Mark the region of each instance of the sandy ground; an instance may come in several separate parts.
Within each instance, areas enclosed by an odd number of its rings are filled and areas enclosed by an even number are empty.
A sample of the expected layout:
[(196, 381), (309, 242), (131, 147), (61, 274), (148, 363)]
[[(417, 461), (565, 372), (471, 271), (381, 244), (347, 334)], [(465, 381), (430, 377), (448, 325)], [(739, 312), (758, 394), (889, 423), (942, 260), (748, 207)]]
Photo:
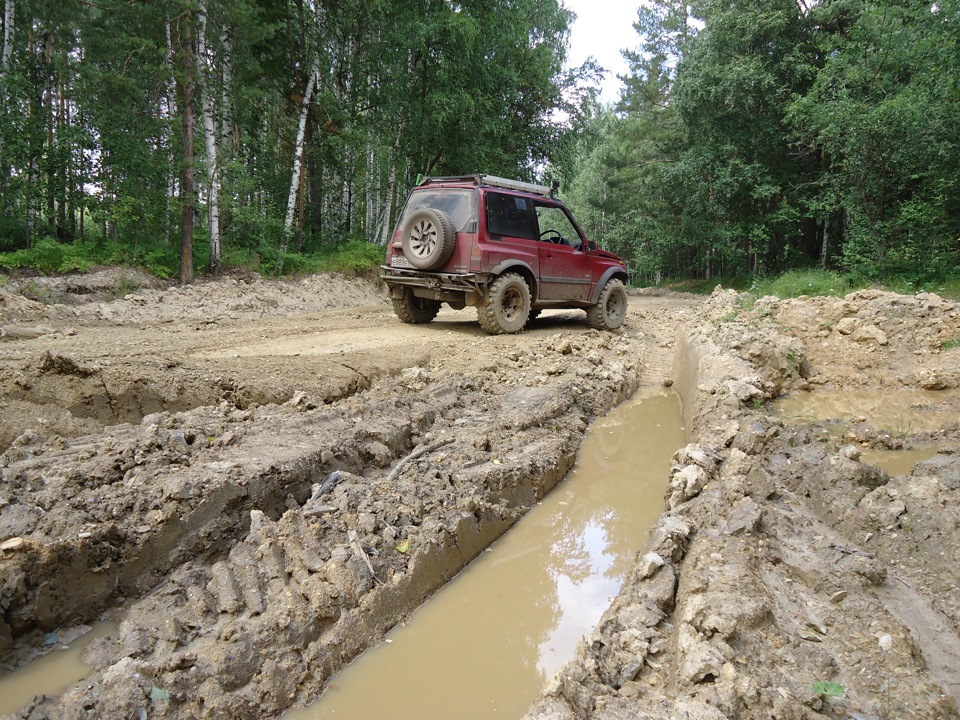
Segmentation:
[[(427, 327), (400, 324), (381, 293), (366, 281), (327, 276), (283, 283), (238, 276), (176, 289), (115, 269), (81, 277), (7, 282), (0, 290), (0, 658), (11, 669), (43, 650), (44, 634), (90, 622), (111, 608), (126, 608), (117, 636), (94, 642), (86, 653), (95, 675), (57, 700), (37, 699), (20, 717), (258, 717), (268, 717), (316, 697), (327, 677), (372, 644), (511, 525), (569, 470), (588, 424), (642, 385), (673, 383), (683, 398), (691, 444), (678, 453), (664, 512), (630, 579), (594, 633), (582, 642), (576, 660), (552, 678), (529, 718), (956, 718), (960, 660), (958, 631), (960, 446), (957, 423), (879, 425), (867, 414), (820, 420), (783, 418), (769, 402), (784, 393), (816, 397), (842, 389), (869, 396), (923, 389), (944, 400), (927, 408), (934, 415), (954, 405), (960, 372), (958, 307), (939, 298), (866, 292), (838, 299), (750, 302), (719, 290), (708, 301), (670, 296), (633, 297), (626, 325), (615, 334), (589, 330), (582, 312), (550, 311), (519, 336), (483, 335), (472, 311), (446, 311)], [(938, 452), (905, 475), (891, 475), (859, 461), (869, 449), (932, 445)]]

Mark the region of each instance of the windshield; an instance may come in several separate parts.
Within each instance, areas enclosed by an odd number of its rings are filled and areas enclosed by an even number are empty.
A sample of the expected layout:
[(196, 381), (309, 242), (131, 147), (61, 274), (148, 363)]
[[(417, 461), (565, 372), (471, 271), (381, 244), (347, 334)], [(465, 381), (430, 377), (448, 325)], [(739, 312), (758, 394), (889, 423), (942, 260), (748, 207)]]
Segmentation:
[(474, 206), (475, 191), (468, 189), (425, 189), (412, 192), (405, 207), (403, 215), (400, 219), (398, 226), (402, 226), (406, 219), (412, 212), (425, 207), (438, 210), (446, 214), (450, 218), (458, 232), (470, 232), (475, 231), (475, 216)]

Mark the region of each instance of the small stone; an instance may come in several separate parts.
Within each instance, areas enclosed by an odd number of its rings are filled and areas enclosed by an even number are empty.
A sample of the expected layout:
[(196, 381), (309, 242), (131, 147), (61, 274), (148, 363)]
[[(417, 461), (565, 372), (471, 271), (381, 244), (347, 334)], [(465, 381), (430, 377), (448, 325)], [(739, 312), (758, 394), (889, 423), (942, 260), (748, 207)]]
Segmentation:
[(18, 536), (16, 537), (10, 538), (0, 543), (0, 551), (10, 551), (15, 550), (24, 545), (24, 541), (23, 537)]
[(848, 596), (848, 592), (844, 590), (841, 590), (830, 596), (830, 602), (835, 604), (843, 601)]
[(665, 564), (665, 559), (655, 552), (648, 552), (642, 557), (638, 566), (638, 575), (640, 579), (645, 579), (650, 577), (661, 567)]

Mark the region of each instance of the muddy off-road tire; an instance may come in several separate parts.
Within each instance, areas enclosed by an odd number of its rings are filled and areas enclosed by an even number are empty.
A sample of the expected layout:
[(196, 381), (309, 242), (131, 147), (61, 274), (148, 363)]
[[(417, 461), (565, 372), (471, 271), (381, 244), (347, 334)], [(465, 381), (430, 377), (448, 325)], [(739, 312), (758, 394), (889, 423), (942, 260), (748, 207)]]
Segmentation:
[(598, 302), (586, 310), (588, 324), (593, 328), (603, 330), (612, 330), (621, 326), (627, 313), (628, 298), (622, 281), (613, 277), (605, 285), (600, 294)]
[(422, 270), (432, 270), (442, 267), (452, 256), (456, 243), (456, 231), (452, 221), (445, 213), (431, 208), (422, 208), (413, 212), (402, 230), (402, 243), (404, 255), (413, 267)]
[(509, 334), (516, 333), (523, 329), (527, 322), (531, 307), (530, 289), (524, 279), (516, 273), (506, 273), (499, 277), (490, 285), (486, 302), (478, 306), (478, 319), (483, 330), (490, 334)]
[(426, 324), (435, 319), (441, 307), (441, 302), (429, 299), (415, 297), (410, 289), (405, 290), (402, 298), (392, 298), (392, 303), (397, 316), (403, 323)]

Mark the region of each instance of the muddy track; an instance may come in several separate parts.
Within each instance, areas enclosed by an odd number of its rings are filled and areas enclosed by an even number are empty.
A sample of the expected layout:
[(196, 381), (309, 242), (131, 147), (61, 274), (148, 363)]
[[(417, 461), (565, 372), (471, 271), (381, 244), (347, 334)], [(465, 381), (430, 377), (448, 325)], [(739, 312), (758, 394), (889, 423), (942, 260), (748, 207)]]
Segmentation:
[[(689, 444), (676, 454), (662, 516), (622, 590), (572, 662), (553, 677), (527, 715), (532, 720), (643, 718), (956, 718), (960, 668), (960, 424), (955, 410), (960, 394), (960, 311), (935, 295), (902, 296), (866, 290), (840, 299), (751, 300), (718, 290), (707, 302), (678, 298), (634, 297), (622, 332), (597, 333), (575, 312), (546, 313), (520, 336), (486, 337), (471, 313), (446, 311), (430, 326), (400, 325), (377, 292), (325, 278), (294, 286), (234, 280), (186, 291), (147, 290), (113, 301), (50, 307), (0, 291), (0, 325), (15, 329), (0, 346), (3, 454), (0, 458), (0, 656), (12, 667), (43, 650), (44, 633), (95, 618), (101, 611), (122, 606), (126, 614), (115, 636), (94, 641), (85, 655), (97, 672), (58, 700), (36, 700), (18, 717), (269, 717), (316, 697), (332, 673), (369, 646), (527, 511), (570, 468), (587, 425), (640, 385), (671, 383), (682, 397)], [(874, 400), (833, 415), (781, 414), (772, 402), (783, 394), (814, 402), (835, 393)], [(868, 451), (927, 448), (907, 474), (889, 473), (864, 461)], [(881, 416), (886, 406), (902, 408), (894, 418)]]
[[(471, 315), (446, 311), (431, 326), (403, 326), (383, 305), (247, 320), (214, 315), (203, 321), (169, 321), (170, 308), (149, 317), (150, 300), (132, 296), (57, 324), (62, 308), (43, 319), (53, 332), (0, 345), (7, 436), (16, 434), (0, 459), (0, 529), (8, 547), (2, 557), (0, 645), (9, 668), (42, 649), (43, 633), (92, 620), (108, 608), (125, 607), (118, 636), (94, 642), (86, 656), (99, 672), (57, 701), (37, 701), (22, 717), (135, 716), (143, 708), (166, 717), (265, 717), (316, 696), (331, 673), (372, 644), (511, 525), (570, 469), (586, 426), (645, 382), (663, 382), (665, 354), (694, 301), (636, 298), (624, 331), (602, 334), (587, 327), (582, 312), (547, 312), (520, 336), (484, 336)], [(285, 288), (261, 285), (257, 297), (284, 296)]]

